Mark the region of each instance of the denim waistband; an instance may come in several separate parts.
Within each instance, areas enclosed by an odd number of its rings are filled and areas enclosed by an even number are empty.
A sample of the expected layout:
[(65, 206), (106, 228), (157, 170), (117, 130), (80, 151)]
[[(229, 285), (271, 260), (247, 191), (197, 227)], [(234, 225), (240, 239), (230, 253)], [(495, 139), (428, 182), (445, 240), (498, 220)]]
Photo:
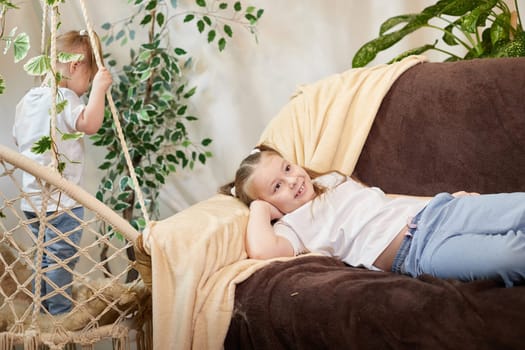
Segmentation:
[(407, 234), (403, 239), (399, 249), (394, 258), (392, 265), (391, 271), (395, 273), (402, 274), (404, 274), (404, 268), (403, 268), (405, 260), (408, 254), (411, 244), (412, 240), (412, 236), (411, 234)]

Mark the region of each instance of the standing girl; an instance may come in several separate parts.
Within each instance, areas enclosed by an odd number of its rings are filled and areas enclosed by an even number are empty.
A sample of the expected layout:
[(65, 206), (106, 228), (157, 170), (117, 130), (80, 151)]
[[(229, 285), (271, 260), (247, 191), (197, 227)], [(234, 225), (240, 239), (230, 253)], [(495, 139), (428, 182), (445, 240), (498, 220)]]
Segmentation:
[[(67, 133), (82, 132), (89, 135), (96, 133), (102, 124), (104, 116), (105, 94), (112, 83), (112, 77), (106, 68), (98, 69), (87, 31), (70, 31), (56, 38), (57, 52), (81, 54), (81, 60), (67, 63), (57, 63), (57, 69), (60, 74), (59, 88), (57, 102), (67, 101), (63, 110), (56, 117), (57, 135)], [(71, 295), (72, 272), (78, 260), (75, 256), (81, 237), (80, 221), (83, 217), (83, 208), (76, 201), (64, 194), (54, 193), (45, 208), (48, 216), (54, 213), (59, 206), (70, 209), (71, 216), (66, 211), (48, 222), (63, 234), (57, 239), (58, 234), (51, 229), (46, 228), (44, 242), (52, 242), (45, 245), (42, 268), (47, 270), (42, 281), (41, 295), (44, 307), (52, 314), (60, 314), (70, 311), (71, 307), (70, 297), (62, 294), (51, 287), (65, 288), (67, 294)], [(20, 153), (45, 166), (52, 165), (51, 152), (36, 154), (31, 149), (38, 140), (50, 134), (50, 113), (52, 101), (52, 92), (50, 87), (44, 85), (30, 90), (17, 105), (13, 134)], [(66, 179), (76, 184), (81, 184), (82, 178), (84, 154), (84, 145), (82, 139), (64, 141), (57, 138), (56, 143), (58, 151), (68, 161), (62, 173)], [(31, 229), (37, 236), (39, 229), (38, 213), (42, 210), (42, 200), (38, 181), (30, 173), (24, 173), (22, 180), (24, 192), (36, 194), (29, 200), (22, 200), (21, 207), (27, 217), (31, 222)], [(84, 103), (82, 97), (88, 90), (91, 83), (91, 91), (88, 102)], [(67, 268), (61, 266), (56, 260), (67, 262)], [(101, 52), (99, 38), (95, 35), (99, 52)]]
[(248, 257), (260, 259), (296, 255), (307, 252), (319, 253), (338, 258), (351, 266), (362, 266), (372, 270), (390, 271), (415, 277), (426, 273), (441, 278), (454, 278), (464, 281), (499, 278), (509, 287), (525, 280), (525, 192), (485, 195), (462, 192), (439, 194), (432, 198), (385, 195), (380, 189), (365, 186), (354, 179), (335, 173), (321, 175), (286, 161), (275, 149), (262, 145), (243, 160), (233, 182), (222, 187), (219, 192), (233, 195), (250, 207), (246, 239)]

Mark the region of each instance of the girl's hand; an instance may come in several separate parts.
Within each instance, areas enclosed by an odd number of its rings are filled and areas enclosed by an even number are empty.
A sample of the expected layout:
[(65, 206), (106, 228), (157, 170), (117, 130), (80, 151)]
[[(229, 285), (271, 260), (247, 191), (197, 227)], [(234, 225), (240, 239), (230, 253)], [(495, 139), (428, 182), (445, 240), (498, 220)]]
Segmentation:
[(265, 201), (261, 200), (254, 200), (250, 205), (250, 209), (251, 211), (256, 210), (263, 210), (263, 209), (268, 211), (270, 216), (270, 221), (281, 218), (284, 214), (271, 204)]
[(471, 196), (480, 195), (479, 193), (475, 192), (458, 191), (458, 192), (453, 193), (452, 196), (454, 197)]
[(101, 91), (105, 93), (111, 85), (113, 81), (112, 78), (111, 73), (105, 67), (101, 67), (97, 72), (94, 77), (92, 85), (92, 90), (97, 90)]

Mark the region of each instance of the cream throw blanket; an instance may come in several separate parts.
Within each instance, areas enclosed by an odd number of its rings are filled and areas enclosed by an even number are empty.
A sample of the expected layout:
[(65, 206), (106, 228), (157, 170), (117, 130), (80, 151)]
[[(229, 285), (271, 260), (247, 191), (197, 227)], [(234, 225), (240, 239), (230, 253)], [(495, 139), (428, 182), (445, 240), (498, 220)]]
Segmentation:
[[(244, 236), (249, 210), (237, 200), (229, 196), (215, 195), (188, 208), (164, 220), (152, 223), (143, 235), (144, 249), (151, 255), (152, 271), (153, 324), (153, 344), (155, 349), (201, 349), (206, 350), (221, 349), (228, 329), (233, 310), (236, 284), (246, 279), (255, 271), (271, 261), (248, 260), (244, 246)], [(301, 86), (292, 99), (270, 123), (259, 141), (275, 146), (290, 159), (315, 170), (324, 171), (336, 169), (351, 175), (382, 99), (398, 76), (413, 65), (425, 61), (424, 56), (411, 56), (398, 63), (367, 68), (352, 69), (309, 85)]]

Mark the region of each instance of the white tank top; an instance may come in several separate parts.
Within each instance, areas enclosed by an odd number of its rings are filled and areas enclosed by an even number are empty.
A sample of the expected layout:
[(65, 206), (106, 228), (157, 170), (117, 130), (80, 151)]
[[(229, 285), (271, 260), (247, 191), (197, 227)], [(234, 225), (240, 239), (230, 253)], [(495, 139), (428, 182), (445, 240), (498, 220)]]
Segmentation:
[[(375, 187), (366, 187), (347, 177), (343, 177), (335, 173), (318, 177), (315, 181), (329, 188), (324, 194), (284, 216), (273, 226), (276, 234), (284, 237), (290, 241), (296, 254), (311, 252), (335, 257), (352, 266), (361, 266), (374, 270), (379, 270), (372, 264), (408, 221), (420, 211), (427, 203), (429, 199), (414, 197), (387, 197), (383, 191)], [(342, 178), (344, 182), (333, 180), (337, 177)]]

